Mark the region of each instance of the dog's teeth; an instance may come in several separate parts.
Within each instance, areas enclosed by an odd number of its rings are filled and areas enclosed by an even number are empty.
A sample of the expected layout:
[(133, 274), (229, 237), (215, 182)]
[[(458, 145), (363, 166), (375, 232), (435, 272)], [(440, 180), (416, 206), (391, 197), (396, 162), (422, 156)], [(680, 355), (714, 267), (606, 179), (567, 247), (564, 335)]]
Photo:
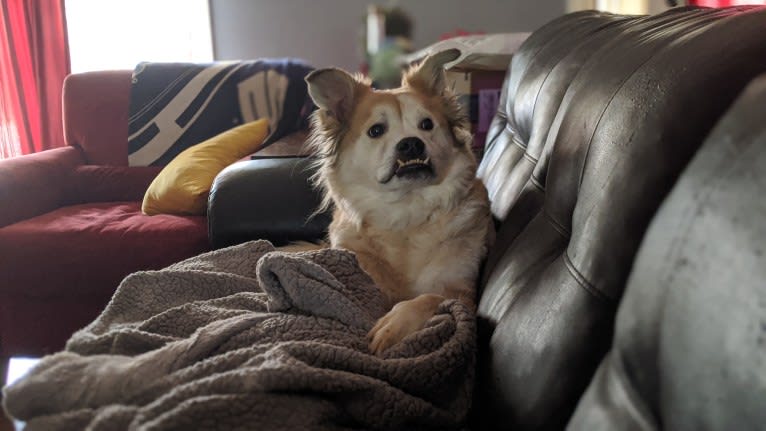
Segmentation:
[(412, 159), (405, 162), (401, 160), (397, 159), (397, 163), (400, 168), (405, 166), (421, 164), (428, 165), (430, 160), (430, 158), (426, 158), (425, 160), (419, 159)]

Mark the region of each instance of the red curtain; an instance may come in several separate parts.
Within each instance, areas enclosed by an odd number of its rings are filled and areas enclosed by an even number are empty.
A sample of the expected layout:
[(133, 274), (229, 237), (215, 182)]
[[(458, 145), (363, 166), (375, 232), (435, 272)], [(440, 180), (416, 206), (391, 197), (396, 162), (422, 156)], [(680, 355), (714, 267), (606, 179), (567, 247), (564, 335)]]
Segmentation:
[(61, 94), (63, 80), (70, 70), (64, 7), (64, 0), (2, 0), (2, 9), (0, 17), (0, 158), (41, 151), (63, 145), (63, 134), (61, 109)]

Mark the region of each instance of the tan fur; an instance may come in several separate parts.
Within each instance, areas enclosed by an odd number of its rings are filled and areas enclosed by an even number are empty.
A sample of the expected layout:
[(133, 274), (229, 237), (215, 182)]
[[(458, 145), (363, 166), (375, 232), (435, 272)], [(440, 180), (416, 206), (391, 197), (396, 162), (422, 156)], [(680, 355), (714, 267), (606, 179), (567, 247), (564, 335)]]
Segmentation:
[[(369, 273), (388, 300), (391, 311), (379, 320), (369, 334), (371, 351), (379, 353), (422, 327), (445, 298), (459, 299), (470, 307), (475, 307), (475, 285), (480, 264), (494, 235), (486, 189), (475, 177), (476, 163), (471, 151), (467, 121), (453, 94), (445, 88), (442, 64), (454, 56), (450, 54), (428, 59), (405, 75), (401, 89), (375, 92), (367, 84), (337, 69), (315, 71), (308, 77), (309, 91), (320, 109), (314, 114), (311, 146), (320, 157), (316, 181), (324, 190), (326, 204), (334, 207), (333, 220), (329, 229), (329, 241), (332, 247), (354, 250), (362, 268)], [(400, 139), (412, 136), (422, 139), (433, 165), (434, 177), (426, 180), (412, 180), (393, 176), (396, 157), (394, 147)], [(374, 140), (365, 133), (376, 122), (386, 122), (387, 133)], [(423, 117), (432, 118), (434, 130), (426, 131), (416, 127)]]

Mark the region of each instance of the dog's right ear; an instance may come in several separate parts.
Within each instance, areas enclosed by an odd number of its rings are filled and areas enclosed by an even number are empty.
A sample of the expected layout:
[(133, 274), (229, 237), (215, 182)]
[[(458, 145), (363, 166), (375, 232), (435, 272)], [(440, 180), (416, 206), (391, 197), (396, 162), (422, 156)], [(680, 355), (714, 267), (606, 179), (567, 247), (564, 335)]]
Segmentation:
[(443, 94), (446, 88), (446, 80), (444, 70), (444, 65), (456, 59), (460, 56), (460, 50), (453, 48), (427, 56), (420, 64), (411, 68), (404, 74), (402, 84), (412, 88), (415, 88), (424, 93), (438, 96)]
[(334, 68), (316, 70), (307, 75), (305, 79), (308, 85), (308, 91), (315, 104), (320, 108), (325, 110), (332, 116), (341, 121), (347, 120), (353, 108), (355, 94), (360, 83), (350, 74), (340, 69)]

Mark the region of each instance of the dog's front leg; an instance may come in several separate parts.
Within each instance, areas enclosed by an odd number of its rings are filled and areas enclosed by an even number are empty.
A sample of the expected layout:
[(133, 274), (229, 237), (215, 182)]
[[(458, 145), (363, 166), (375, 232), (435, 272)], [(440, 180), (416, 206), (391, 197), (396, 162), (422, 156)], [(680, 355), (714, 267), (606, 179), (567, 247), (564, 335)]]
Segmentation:
[(436, 294), (423, 294), (411, 299), (397, 303), (388, 313), (379, 319), (368, 335), (370, 351), (375, 354), (381, 353), (407, 336), (421, 329), (424, 325), (434, 314), (439, 305), (446, 297)]
[(435, 313), (439, 305), (446, 299), (458, 299), (471, 309), (475, 311), (475, 293), (474, 284), (470, 282), (454, 282), (446, 285), (441, 294), (422, 294), (412, 299), (399, 302), (386, 314), (378, 320), (368, 335), (370, 352), (379, 354), (403, 339), (408, 335), (422, 329), (425, 324)]

